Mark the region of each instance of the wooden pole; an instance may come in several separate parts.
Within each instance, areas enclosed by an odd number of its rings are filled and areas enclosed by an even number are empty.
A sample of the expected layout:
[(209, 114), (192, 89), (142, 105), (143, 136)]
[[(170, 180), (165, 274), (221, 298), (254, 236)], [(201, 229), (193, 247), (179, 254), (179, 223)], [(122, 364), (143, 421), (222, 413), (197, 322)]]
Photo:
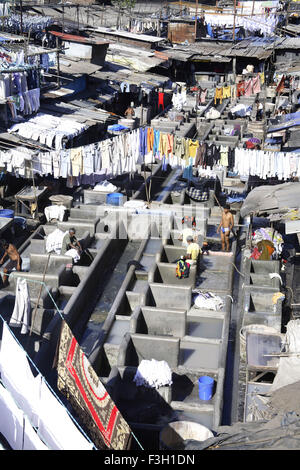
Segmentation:
[(236, 0), (234, 0), (234, 12), (233, 27), (233, 41), (235, 41), (235, 32), (236, 16)]

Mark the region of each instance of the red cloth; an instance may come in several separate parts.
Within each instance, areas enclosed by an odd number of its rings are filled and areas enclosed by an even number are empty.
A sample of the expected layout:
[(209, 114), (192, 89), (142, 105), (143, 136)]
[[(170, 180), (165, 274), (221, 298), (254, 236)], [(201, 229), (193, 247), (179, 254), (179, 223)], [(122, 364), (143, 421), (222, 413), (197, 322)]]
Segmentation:
[(260, 258), (261, 254), (257, 247), (256, 246), (253, 250), (253, 251), (250, 257), (256, 260), (258, 260)]
[(163, 92), (159, 92), (158, 95), (158, 108), (161, 105), (164, 111), (164, 94)]
[(237, 83), (237, 97), (241, 96), (245, 94), (245, 83), (244, 81)]

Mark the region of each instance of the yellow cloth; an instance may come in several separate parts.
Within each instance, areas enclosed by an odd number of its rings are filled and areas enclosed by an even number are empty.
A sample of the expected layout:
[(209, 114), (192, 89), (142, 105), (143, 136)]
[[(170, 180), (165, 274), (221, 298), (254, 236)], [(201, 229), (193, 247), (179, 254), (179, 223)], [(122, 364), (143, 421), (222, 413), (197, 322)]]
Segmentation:
[(187, 248), (187, 254), (190, 255), (192, 260), (197, 260), (198, 256), (200, 252), (200, 246), (196, 243), (190, 243)]
[(189, 156), (193, 158), (197, 157), (196, 156), (197, 149), (199, 146), (199, 142), (198, 140), (194, 141), (191, 139), (189, 139)]
[(224, 100), (226, 98), (231, 98), (231, 86), (227, 86), (225, 87), (224, 85), (223, 90), (223, 96)]
[(166, 134), (160, 133), (160, 137), (159, 146), (160, 157), (164, 157), (162, 156), (168, 157), (169, 151), (169, 143), (168, 134)]
[(72, 176), (76, 177), (80, 175), (78, 174), (83, 174), (83, 151), (82, 147), (78, 147), (80, 148), (75, 148), (71, 149), (70, 154), (70, 158), (72, 166)]
[(220, 99), (220, 104), (222, 104), (223, 94), (223, 88), (216, 88), (215, 92), (214, 103), (215, 104), (216, 104), (216, 100), (219, 99)]
[(260, 73), (259, 72), (260, 78), (261, 85), (262, 84), (264, 84), (265, 80), (264, 72)]
[(278, 292), (274, 294), (273, 293), (272, 300), (273, 304), (276, 304), (278, 300), (283, 298), (285, 297), (283, 293), (279, 292)]

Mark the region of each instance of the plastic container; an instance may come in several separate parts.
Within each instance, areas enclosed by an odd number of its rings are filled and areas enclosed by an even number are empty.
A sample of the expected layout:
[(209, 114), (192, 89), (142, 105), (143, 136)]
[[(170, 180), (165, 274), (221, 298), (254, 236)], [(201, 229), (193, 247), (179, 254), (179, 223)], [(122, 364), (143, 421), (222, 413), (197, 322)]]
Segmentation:
[(211, 437), (213, 437), (213, 433), (209, 429), (202, 425), (198, 423), (187, 421), (176, 421), (169, 424), (161, 430), (159, 437), (159, 444), (160, 450), (180, 449), (184, 449), (184, 441), (192, 439), (200, 442), (205, 440)]
[(9, 209), (1, 209), (0, 212), (0, 217), (5, 218), (14, 218), (14, 211)]
[(119, 206), (123, 205), (124, 201), (124, 195), (121, 193), (111, 193), (106, 195), (106, 203), (110, 205)]
[(27, 220), (25, 218), (21, 217), (14, 217), (14, 223), (19, 226), (24, 230), (27, 228)]
[(198, 379), (199, 393), (199, 397), (201, 400), (205, 400), (207, 401), (211, 399), (212, 398), (214, 382), (214, 379), (209, 376), (203, 376)]
[(72, 196), (64, 195), (53, 195), (49, 197), (50, 202), (51, 200), (52, 205), (62, 205), (69, 209), (72, 207), (73, 198)]

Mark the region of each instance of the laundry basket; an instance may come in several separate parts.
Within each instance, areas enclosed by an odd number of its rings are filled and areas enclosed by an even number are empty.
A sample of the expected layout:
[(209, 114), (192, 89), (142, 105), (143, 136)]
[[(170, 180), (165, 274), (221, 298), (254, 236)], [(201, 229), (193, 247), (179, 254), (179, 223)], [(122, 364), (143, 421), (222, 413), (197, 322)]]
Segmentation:
[(204, 441), (209, 438), (213, 436), (212, 432), (204, 426), (198, 423), (187, 421), (176, 421), (169, 424), (161, 430), (159, 437), (159, 442), (160, 450), (180, 449), (183, 450), (184, 448), (184, 441), (190, 439), (197, 441)]
[(278, 334), (278, 331), (274, 328), (266, 325), (260, 324), (253, 324), (242, 327), (240, 331), (240, 356), (241, 360), (246, 361), (246, 336), (247, 332), (259, 333), (268, 334)]

